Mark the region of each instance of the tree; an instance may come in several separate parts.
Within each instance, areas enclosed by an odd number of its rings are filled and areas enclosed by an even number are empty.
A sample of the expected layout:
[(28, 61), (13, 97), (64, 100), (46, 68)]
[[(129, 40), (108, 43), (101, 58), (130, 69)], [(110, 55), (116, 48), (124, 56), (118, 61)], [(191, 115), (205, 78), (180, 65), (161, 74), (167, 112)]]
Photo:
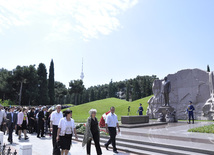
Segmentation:
[(56, 81), (55, 84), (55, 98), (56, 96), (55, 100), (56, 104), (63, 104), (63, 99), (67, 94), (67, 89), (65, 85), (63, 83)]
[(127, 82), (126, 91), (126, 101), (129, 101), (130, 97), (129, 95), (130, 93), (130, 86), (129, 82)]
[(77, 105), (77, 98), (80, 93), (81, 95), (84, 89), (83, 81), (81, 80), (73, 80), (69, 82), (69, 88), (70, 86), (69, 91), (70, 94), (74, 94), (75, 96), (75, 105)]
[(108, 95), (109, 99), (111, 97), (116, 97), (116, 89), (114, 85), (112, 79), (110, 83), (109, 82), (108, 91)]
[(45, 105), (49, 103), (48, 100), (49, 102), (48, 93), (47, 77), (47, 72), (45, 64), (41, 63), (40, 62), (38, 69), (37, 68), (38, 80), (38, 85), (39, 89), (38, 98), (38, 103), (41, 105)]
[(13, 92), (13, 88), (12, 85), (14, 80), (13, 79), (12, 72), (2, 68), (1, 70), (0, 68), (0, 97), (2, 100), (3, 102), (6, 99), (13, 99), (13, 96), (10, 96), (14, 94)]
[(22, 95), (27, 96), (22, 99), (26, 102), (23, 103), (30, 105), (36, 102), (37, 97), (38, 93), (38, 80), (37, 71), (34, 65), (31, 65), (28, 67), (26, 79), (26, 83), (23, 91), (24, 94)]
[(86, 103), (89, 102), (89, 90), (84, 89), (83, 91), (82, 98), (82, 103)]
[(134, 80), (133, 89), (133, 98), (131, 99), (136, 100), (141, 98), (141, 92), (139, 84), (137, 80), (137, 79)]
[(26, 76), (28, 75), (27, 70), (28, 72), (28, 68), (26, 66), (20, 67), (22, 66), (17, 66), (16, 69), (13, 70), (14, 78), (19, 86), (19, 90), (18, 94), (19, 98), (19, 105), (21, 105), (23, 88), (23, 84), (26, 83)]
[(54, 82), (54, 64), (52, 59), (51, 61), (49, 70), (49, 74), (48, 87), (48, 92), (50, 101), (50, 105), (53, 105), (55, 102), (55, 97), (54, 84), (55, 80)]
[(210, 68), (208, 64), (207, 67), (207, 72), (210, 72)]
[(95, 101), (95, 95), (93, 87), (90, 91), (90, 102), (93, 101)]

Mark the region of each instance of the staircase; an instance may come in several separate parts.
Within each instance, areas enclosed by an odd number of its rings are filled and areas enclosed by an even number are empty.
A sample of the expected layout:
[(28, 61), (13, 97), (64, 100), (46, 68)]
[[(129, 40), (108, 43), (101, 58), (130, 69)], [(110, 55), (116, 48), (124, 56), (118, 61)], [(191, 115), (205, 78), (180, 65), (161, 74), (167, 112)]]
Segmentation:
[[(179, 146), (167, 144), (163, 144), (148, 142), (141, 141), (135, 140), (131, 140), (123, 138), (117, 138), (116, 145), (117, 143), (117, 148), (119, 151), (123, 151), (129, 153), (131, 153), (139, 155), (180, 155), (214, 155), (214, 148), (213, 151), (209, 150), (204, 150), (196, 148), (190, 148), (182, 146)], [(101, 146), (105, 146), (104, 145), (108, 140), (109, 137), (105, 136), (101, 136), (100, 141)], [(78, 134), (78, 141), (82, 142), (83, 138), (83, 135)], [(113, 147), (109, 146), (110, 149), (113, 149), (111, 148)], [(93, 140), (92, 143), (93, 145)]]

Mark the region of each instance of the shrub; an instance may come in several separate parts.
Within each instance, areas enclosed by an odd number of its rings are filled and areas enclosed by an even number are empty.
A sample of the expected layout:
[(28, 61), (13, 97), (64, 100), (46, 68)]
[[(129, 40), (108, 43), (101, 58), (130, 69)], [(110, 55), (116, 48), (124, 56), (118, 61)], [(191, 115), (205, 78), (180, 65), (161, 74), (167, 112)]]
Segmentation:
[(14, 102), (10, 100), (6, 100), (2, 101), (0, 98), (0, 104), (4, 105), (2, 106), (7, 106), (14, 105)]

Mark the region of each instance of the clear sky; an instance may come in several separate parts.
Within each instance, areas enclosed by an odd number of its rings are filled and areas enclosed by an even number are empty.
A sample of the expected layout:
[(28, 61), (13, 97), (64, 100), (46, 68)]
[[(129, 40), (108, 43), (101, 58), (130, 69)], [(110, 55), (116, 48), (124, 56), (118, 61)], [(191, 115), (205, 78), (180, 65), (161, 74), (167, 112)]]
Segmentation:
[(214, 66), (214, 0), (106, 0), (12, 0), (0, 0), (0, 53), (1, 55), (0, 68), (12, 69), (19, 65), (39, 64), (41, 62), (45, 63), (48, 70), (51, 59), (53, 59), (55, 64), (55, 79), (62, 82), (68, 86), (68, 81), (80, 78), (82, 56), (84, 59), (84, 85), (88, 87), (93, 85), (109, 83), (112, 78), (115, 81), (123, 80), (136, 77), (138, 75), (156, 75), (161, 78), (168, 74), (177, 72), (182, 69), (191, 68), (198, 68), (206, 70), (207, 63), (213, 71)]

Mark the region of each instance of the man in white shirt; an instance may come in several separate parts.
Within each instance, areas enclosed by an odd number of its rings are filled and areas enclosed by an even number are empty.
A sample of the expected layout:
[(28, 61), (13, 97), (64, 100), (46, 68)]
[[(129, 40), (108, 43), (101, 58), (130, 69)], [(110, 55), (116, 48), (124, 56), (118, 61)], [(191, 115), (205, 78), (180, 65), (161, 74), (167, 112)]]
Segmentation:
[(2, 105), (0, 103), (0, 130), (1, 128), (2, 130), (3, 122), (6, 118), (6, 112), (4, 110)]
[(52, 133), (52, 141), (53, 147), (55, 146), (57, 134), (59, 122), (62, 117), (63, 119), (63, 115), (61, 111), (61, 105), (57, 105), (56, 108), (57, 109), (53, 112), (52, 112), (50, 120), (50, 130)]
[(116, 143), (116, 133), (117, 135), (116, 127), (118, 128), (118, 132), (120, 132), (119, 124), (118, 122), (117, 115), (115, 113), (115, 109), (116, 108), (112, 107), (110, 109), (111, 112), (107, 115), (106, 120), (106, 132), (109, 133), (110, 137), (110, 139), (108, 141), (105, 145), (106, 149), (108, 150), (109, 143), (110, 144), (112, 144), (113, 148), (113, 152), (115, 153), (119, 153), (117, 152)]

